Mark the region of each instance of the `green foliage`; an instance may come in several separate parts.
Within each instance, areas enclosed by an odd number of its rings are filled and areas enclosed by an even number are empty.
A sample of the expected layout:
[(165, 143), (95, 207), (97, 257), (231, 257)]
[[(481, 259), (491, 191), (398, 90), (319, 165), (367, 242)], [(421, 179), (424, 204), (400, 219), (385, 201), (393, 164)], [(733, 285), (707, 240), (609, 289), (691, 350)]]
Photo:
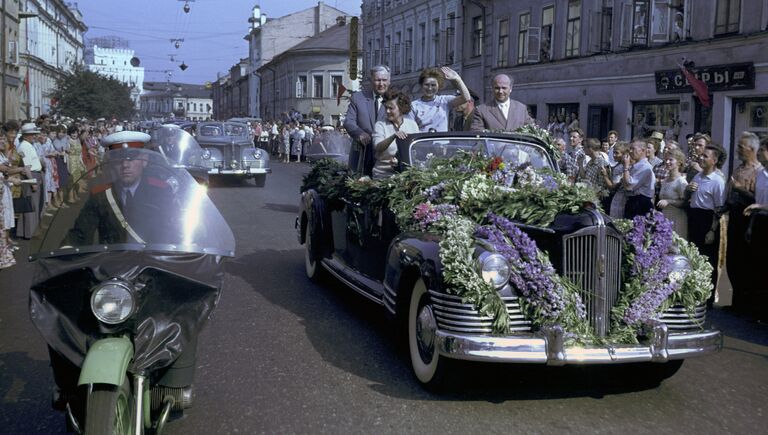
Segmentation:
[(58, 100), (57, 110), (61, 115), (76, 118), (84, 117), (91, 119), (115, 117), (119, 119), (128, 119), (132, 117), (135, 109), (134, 104), (130, 97), (130, 88), (118, 80), (95, 73), (82, 66), (76, 66), (72, 73), (67, 74), (58, 80), (51, 97)]

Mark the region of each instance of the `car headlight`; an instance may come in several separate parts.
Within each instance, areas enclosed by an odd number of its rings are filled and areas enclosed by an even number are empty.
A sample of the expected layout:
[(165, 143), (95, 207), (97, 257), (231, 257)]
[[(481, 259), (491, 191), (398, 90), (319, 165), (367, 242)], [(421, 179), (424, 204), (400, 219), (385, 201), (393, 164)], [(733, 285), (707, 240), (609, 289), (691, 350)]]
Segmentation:
[(260, 160), (262, 157), (262, 151), (258, 149), (254, 151), (253, 152), (253, 157), (258, 160)]
[(206, 160), (210, 159), (211, 157), (211, 151), (207, 149), (204, 149), (202, 153), (202, 158)]
[(93, 291), (91, 297), (91, 310), (98, 320), (104, 323), (112, 325), (121, 323), (130, 317), (133, 313), (136, 306), (135, 298), (130, 285), (122, 281), (112, 280), (98, 285)]
[(507, 260), (501, 255), (497, 253), (484, 253), (478, 259), (481, 277), (486, 282), (488, 282), (497, 289), (502, 287), (508, 282), (510, 275), (510, 269)]

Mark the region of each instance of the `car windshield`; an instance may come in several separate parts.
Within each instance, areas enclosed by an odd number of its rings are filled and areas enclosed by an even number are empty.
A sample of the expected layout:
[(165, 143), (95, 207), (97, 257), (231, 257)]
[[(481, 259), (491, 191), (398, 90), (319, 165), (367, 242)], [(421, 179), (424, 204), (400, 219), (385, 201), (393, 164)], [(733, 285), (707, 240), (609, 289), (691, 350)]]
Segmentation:
[(536, 169), (551, 168), (550, 161), (543, 148), (525, 142), (499, 139), (451, 138), (441, 137), (443, 138), (427, 138), (414, 140), (410, 147), (410, 161), (412, 166), (420, 168), (426, 168), (431, 160), (437, 158), (449, 158), (460, 152), (477, 152), (491, 156), (500, 156), (506, 162), (514, 166), (528, 163)]
[(323, 130), (314, 136), (307, 152), (307, 158), (312, 161), (324, 158), (330, 158), (335, 159), (346, 164), (350, 151), (352, 139), (347, 135), (332, 129), (327, 130)]
[(187, 167), (197, 167), (202, 166), (202, 158), (203, 150), (193, 136), (186, 131), (180, 128), (166, 127), (155, 129), (151, 134), (152, 138), (149, 148), (156, 150), (165, 156), (171, 164)]
[(232, 255), (235, 244), (231, 229), (207, 195), (207, 190), (193, 179), (186, 170), (175, 167), (162, 155), (152, 150), (129, 148), (105, 152), (103, 162), (80, 178), (87, 184), (87, 188), (70, 207), (58, 209), (54, 215), (45, 219), (32, 244), (33, 257), (46, 257), (112, 250), (133, 250)]
[(225, 135), (230, 136), (247, 136), (247, 126), (238, 124), (225, 124), (224, 127)]

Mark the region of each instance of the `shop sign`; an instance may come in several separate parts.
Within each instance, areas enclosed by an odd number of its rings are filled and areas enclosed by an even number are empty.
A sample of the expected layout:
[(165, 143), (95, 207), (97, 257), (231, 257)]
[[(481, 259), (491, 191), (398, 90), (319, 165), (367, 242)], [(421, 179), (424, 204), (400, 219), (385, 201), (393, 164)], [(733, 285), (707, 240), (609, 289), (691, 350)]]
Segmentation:
[[(745, 63), (710, 66), (690, 69), (696, 77), (704, 82), (710, 92), (718, 91), (755, 89), (755, 74), (754, 63)], [(692, 92), (693, 89), (679, 68), (671, 70), (655, 71), (655, 80), (657, 93), (663, 94), (668, 93), (683, 93)]]

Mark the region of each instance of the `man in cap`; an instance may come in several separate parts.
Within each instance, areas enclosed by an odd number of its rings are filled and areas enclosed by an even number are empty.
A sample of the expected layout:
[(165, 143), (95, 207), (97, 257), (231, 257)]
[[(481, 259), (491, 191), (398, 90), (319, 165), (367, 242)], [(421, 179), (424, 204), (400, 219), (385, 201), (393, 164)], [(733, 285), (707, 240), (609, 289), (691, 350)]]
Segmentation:
[(16, 232), (17, 236), (27, 239), (31, 238), (38, 226), (43, 208), (43, 203), (44, 197), (42, 193), (43, 189), (42, 182), (43, 182), (42, 165), (41, 160), (32, 142), (40, 131), (34, 123), (27, 123), (21, 126), (21, 139), (17, 148), (19, 154), (23, 160), (23, 165), (29, 169), (37, 184), (31, 186), (25, 185), (23, 195), (31, 197), (33, 211), (22, 213), (17, 225)]
[[(95, 243), (104, 244), (127, 243), (157, 243), (162, 240), (173, 241), (174, 194), (167, 181), (146, 173), (151, 161), (163, 158), (159, 153), (144, 149), (151, 137), (145, 133), (130, 131), (124, 131), (109, 135), (102, 139), (102, 144), (107, 150), (101, 182), (90, 190), (90, 195), (63, 244), (71, 246), (87, 246)], [(98, 232), (98, 241), (94, 240), (94, 235)]]

